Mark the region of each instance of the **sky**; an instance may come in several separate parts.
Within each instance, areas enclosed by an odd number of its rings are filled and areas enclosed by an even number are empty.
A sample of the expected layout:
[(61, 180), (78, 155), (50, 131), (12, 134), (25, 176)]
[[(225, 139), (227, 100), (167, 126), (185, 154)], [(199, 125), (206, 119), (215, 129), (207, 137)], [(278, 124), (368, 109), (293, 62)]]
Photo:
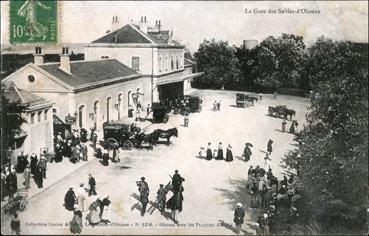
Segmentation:
[[(231, 45), (241, 45), (244, 39), (255, 39), (259, 42), (270, 35), (279, 36), (283, 33), (297, 34), (304, 37), (304, 41), (308, 45), (313, 43), (317, 37), (323, 36), (337, 40), (349, 40), (357, 42), (368, 42), (368, 1), (351, 2), (339, 1), (334, 2), (326, 1), (299, 1), (289, 2), (265, 1), (261, 2), (251, 1), (177, 1), (173, 2), (167, 1), (158, 2), (150, 1), (137, 2), (123, 1), (64, 1), (60, 12), (61, 34), (61, 43), (88, 43), (104, 35), (111, 26), (112, 16), (118, 16), (121, 25), (127, 24), (132, 20), (137, 23), (141, 16), (146, 16), (150, 24), (154, 24), (156, 20), (161, 20), (164, 29), (173, 29), (174, 37), (189, 48), (193, 52), (197, 50), (200, 43), (205, 39), (227, 40)], [(1, 28), (2, 44), (8, 44), (8, 2), (1, 1)], [(260, 13), (260, 10), (270, 10), (286, 9), (295, 10), (299, 9), (318, 10), (320, 14), (284, 14)], [(246, 13), (245, 9), (251, 10), (251, 13)], [(258, 13), (253, 13), (256, 8)]]

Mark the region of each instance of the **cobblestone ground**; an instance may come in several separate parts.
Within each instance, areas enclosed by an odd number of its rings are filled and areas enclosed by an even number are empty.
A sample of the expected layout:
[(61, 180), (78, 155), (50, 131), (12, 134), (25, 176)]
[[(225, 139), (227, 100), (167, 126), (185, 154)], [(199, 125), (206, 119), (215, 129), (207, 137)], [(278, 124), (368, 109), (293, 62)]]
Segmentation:
[[(112, 202), (107, 216), (113, 224), (92, 227), (85, 224), (82, 234), (235, 234), (234, 230), (233, 215), (236, 202), (242, 202), (246, 212), (245, 222), (242, 226), (242, 234), (255, 234), (252, 224), (255, 223), (258, 211), (249, 207), (250, 198), (246, 191), (246, 179), (249, 166), (263, 165), (267, 142), (270, 139), (274, 140), (270, 165), (276, 177), (282, 177), (283, 169), (280, 160), (288, 150), (293, 148), (293, 138), (292, 134), (280, 132), (282, 120), (267, 116), (268, 106), (285, 105), (296, 110), (296, 119), (299, 123), (299, 128), (303, 125), (306, 108), (308, 103), (307, 99), (287, 96), (278, 96), (277, 100), (272, 99), (272, 95), (264, 95), (263, 99), (250, 108), (236, 108), (235, 103), (235, 92), (228, 91), (200, 90), (193, 93), (204, 98), (202, 112), (190, 114), (188, 128), (182, 126), (183, 117), (179, 115), (171, 116), (168, 124), (155, 124), (148, 127), (147, 132), (159, 127), (164, 128), (178, 127), (179, 138), (173, 138), (170, 147), (160, 143), (153, 151), (143, 150), (121, 151), (120, 155), (121, 161), (116, 164), (112, 163), (107, 167), (101, 165), (98, 159), (94, 159), (84, 166), (30, 200), (27, 210), (20, 215), (22, 234), (70, 234), (69, 227), (65, 225), (72, 219), (73, 213), (64, 209), (63, 204), (64, 196), (70, 184), (76, 187), (81, 183), (87, 185), (88, 173), (93, 173), (97, 182), (97, 195), (102, 198), (109, 195)], [(147, 213), (144, 217), (140, 216), (140, 207), (136, 182), (144, 175), (150, 187), (150, 200), (154, 201), (159, 184), (167, 184), (170, 180), (169, 175), (173, 175), (176, 168), (185, 179), (183, 211), (178, 215), (179, 225), (175, 226), (168, 212), (162, 215), (157, 210), (151, 215)], [(206, 161), (196, 157), (201, 146), (206, 147), (208, 142), (212, 142), (214, 148), (222, 141), (224, 150), (229, 142), (233, 148), (234, 161), (230, 163), (216, 160)], [(247, 163), (242, 160), (241, 156), (245, 142), (253, 143), (251, 160)], [(221, 111), (212, 111), (212, 104), (214, 100), (221, 100)], [(2, 220), (2, 233), (9, 233), (9, 222), (6, 218)], [(91, 202), (93, 198), (88, 198), (87, 203)], [(167, 199), (172, 196), (169, 192)]]

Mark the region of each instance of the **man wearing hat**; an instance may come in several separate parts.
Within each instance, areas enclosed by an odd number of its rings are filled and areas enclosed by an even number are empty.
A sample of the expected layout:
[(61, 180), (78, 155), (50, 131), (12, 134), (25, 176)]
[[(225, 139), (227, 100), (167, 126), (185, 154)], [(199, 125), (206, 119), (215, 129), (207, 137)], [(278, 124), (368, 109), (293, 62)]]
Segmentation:
[(164, 186), (163, 184), (160, 184), (160, 187), (158, 191), (157, 192), (157, 196), (159, 208), (159, 210), (163, 213), (165, 209), (166, 197), (166, 193), (167, 195), (168, 191)]
[(146, 211), (146, 208), (149, 201), (148, 197), (149, 195), (149, 189), (148, 184), (145, 180), (145, 177), (141, 177), (141, 181), (137, 182), (137, 184), (139, 187), (140, 197), (140, 201), (142, 205), (141, 214), (141, 216), (145, 216), (144, 215)]
[(236, 225), (236, 230), (237, 234), (240, 234), (241, 226), (244, 222), (244, 218), (245, 214), (243, 207), (243, 205), (239, 202), (238, 204), (237, 202), (236, 208), (234, 214), (234, 221)]
[(250, 160), (250, 157), (252, 154), (251, 150), (248, 144), (246, 142), (244, 150), (245, 163), (246, 162)]
[(269, 154), (269, 156), (272, 152), (272, 148), (273, 140), (269, 139), (268, 143), (267, 144), (267, 150)]
[(89, 196), (93, 195), (97, 195), (95, 188), (96, 186), (96, 182), (94, 178), (90, 172), (89, 176), (89, 180), (88, 182), (90, 187), (89, 192)]
[(75, 194), (73, 190), (73, 186), (70, 186), (69, 189), (66, 194), (64, 200), (64, 204), (66, 209), (70, 211), (73, 211), (74, 210), (74, 206), (76, 202), (76, 198)]
[(182, 178), (180, 174), (178, 174), (178, 170), (175, 170), (175, 173), (172, 178), (172, 184), (174, 191), (178, 191), (180, 186), (185, 179), (183, 177)]

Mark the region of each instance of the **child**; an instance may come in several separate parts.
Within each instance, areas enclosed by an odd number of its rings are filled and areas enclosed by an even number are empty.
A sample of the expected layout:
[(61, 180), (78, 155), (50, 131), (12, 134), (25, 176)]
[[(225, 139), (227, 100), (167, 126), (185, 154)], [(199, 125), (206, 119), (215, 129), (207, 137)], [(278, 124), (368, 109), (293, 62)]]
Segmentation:
[(204, 159), (206, 156), (206, 152), (204, 148), (205, 147), (200, 147), (199, 156), (197, 156), (201, 159)]
[(188, 127), (189, 119), (187, 113), (184, 118), (184, 127)]

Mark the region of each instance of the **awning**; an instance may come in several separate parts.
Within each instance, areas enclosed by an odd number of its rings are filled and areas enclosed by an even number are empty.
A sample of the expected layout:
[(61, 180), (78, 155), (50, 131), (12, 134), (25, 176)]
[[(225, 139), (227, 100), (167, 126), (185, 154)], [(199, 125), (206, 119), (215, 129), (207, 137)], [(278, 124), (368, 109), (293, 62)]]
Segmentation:
[(175, 75), (162, 78), (163, 79), (159, 78), (158, 79), (156, 84), (158, 85), (162, 85), (172, 83), (181, 82), (185, 80), (186, 79), (193, 78), (199, 76), (203, 74), (203, 72), (199, 72), (201, 73), (196, 73), (190, 74), (183, 76), (179, 76)]

